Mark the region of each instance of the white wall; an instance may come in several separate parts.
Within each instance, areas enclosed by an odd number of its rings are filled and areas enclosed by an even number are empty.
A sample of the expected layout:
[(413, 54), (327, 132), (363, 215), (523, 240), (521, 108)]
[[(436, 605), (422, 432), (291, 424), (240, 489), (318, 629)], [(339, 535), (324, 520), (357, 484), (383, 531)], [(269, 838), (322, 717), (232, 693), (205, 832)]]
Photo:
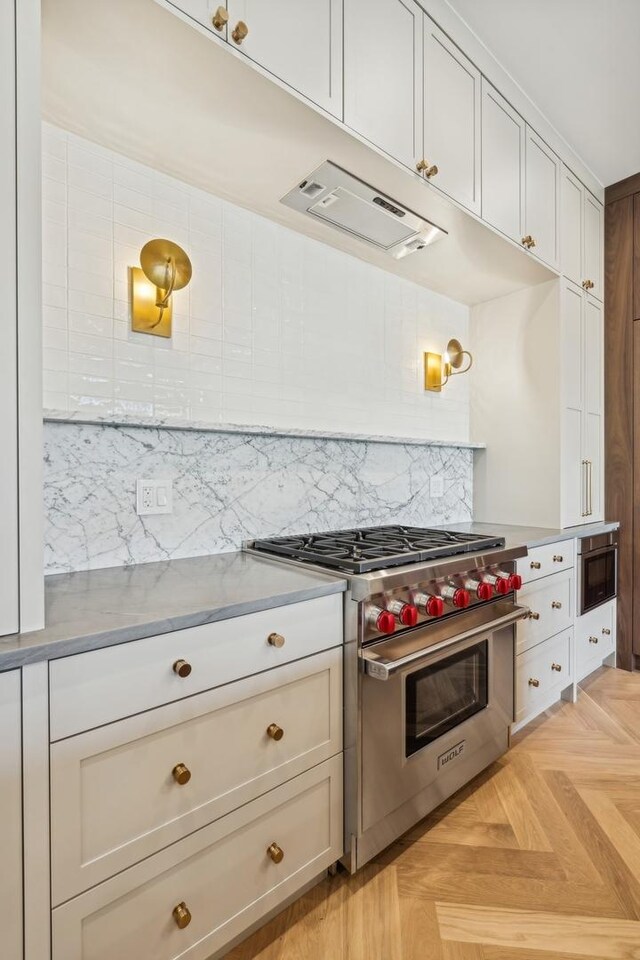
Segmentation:
[[(469, 430), (468, 377), (455, 378), (441, 395), (425, 394), (422, 385), (422, 353), (426, 348), (442, 352), (449, 337), (456, 336), (465, 343), (468, 331), (468, 308), (59, 129), (44, 124), (44, 402), (47, 409), (107, 418), (125, 416), (197, 423), (237, 423), (467, 441)], [(126, 267), (138, 264), (140, 247), (153, 236), (166, 236), (184, 246), (193, 261), (194, 277), (189, 287), (174, 296), (174, 335), (170, 342), (129, 331)]]

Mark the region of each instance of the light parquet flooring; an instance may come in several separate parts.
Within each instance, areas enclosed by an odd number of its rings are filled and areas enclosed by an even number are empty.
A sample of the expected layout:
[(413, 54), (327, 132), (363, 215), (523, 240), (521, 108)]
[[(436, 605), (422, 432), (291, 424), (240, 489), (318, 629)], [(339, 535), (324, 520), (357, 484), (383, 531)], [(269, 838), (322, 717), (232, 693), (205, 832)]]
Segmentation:
[(517, 735), (510, 752), (356, 875), (328, 878), (226, 956), (226, 960), (583, 960), (640, 960), (640, 675), (604, 668), (584, 684), (577, 704), (562, 703)]

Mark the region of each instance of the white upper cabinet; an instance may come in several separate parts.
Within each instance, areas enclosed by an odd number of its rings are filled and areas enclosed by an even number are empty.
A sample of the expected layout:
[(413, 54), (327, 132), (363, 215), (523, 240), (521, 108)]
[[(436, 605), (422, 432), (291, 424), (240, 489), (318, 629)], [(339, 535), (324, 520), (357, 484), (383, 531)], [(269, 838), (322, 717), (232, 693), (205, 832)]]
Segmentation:
[(227, 32), (228, 42), (278, 78), (336, 117), (342, 118), (342, 0), (272, 0), (268, 4), (262, 0), (227, 0), (228, 17)]
[(557, 269), (559, 265), (559, 228), (560, 160), (539, 136), (527, 124), (526, 134), (525, 218), (523, 244), (530, 247), (532, 253), (552, 267)]
[(480, 166), (481, 162), (481, 75), (477, 69), (426, 15), (424, 21), (424, 142), (423, 160), (427, 166), (425, 175), (429, 176), (429, 168), (437, 167), (437, 173), (432, 174), (429, 178), (438, 188), (474, 213), (480, 214), (481, 206), (480, 192), (481, 188)]
[(582, 272), (582, 260), (584, 187), (563, 164), (562, 172), (561, 193), (561, 268), (564, 275), (574, 283), (581, 285), (583, 279)]
[(586, 521), (591, 522), (603, 519), (602, 477), (603, 473), (603, 316), (602, 305), (590, 296), (584, 296), (583, 301), (583, 327), (585, 364), (584, 383), (583, 457), (585, 461), (586, 483)]
[(414, 171), (422, 155), (422, 86), (423, 12), (413, 0), (344, 0), (344, 123)]
[(482, 218), (500, 231), (519, 243), (523, 235), (524, 217), (525, 123), (522, 118), (487, 81), (482, 79)]
[(604, 234), (602, 205), (585, 188), (584, 193), (584, 205), (583, 220), (584, 224), (583, 243), (583, 275), (581, 282), (591, 295), (601, 300), (603, 299), (603, 248)]

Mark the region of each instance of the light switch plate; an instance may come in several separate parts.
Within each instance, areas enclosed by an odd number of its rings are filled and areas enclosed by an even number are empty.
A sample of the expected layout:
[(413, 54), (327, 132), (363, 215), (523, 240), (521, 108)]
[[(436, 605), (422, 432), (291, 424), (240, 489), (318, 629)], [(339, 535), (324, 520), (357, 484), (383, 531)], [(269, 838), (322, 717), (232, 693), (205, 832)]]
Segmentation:
[(433, 498), (441, 498), (444, 494), (444, 482), (443, 478), (439, 476), (435, 476), (430, 478), (430, 496)]
[(136, 484), (136, 511), (138, 515), (167, 514), (172, 513), (172, 480), (165, 478), (160, 479), (137, 479)]

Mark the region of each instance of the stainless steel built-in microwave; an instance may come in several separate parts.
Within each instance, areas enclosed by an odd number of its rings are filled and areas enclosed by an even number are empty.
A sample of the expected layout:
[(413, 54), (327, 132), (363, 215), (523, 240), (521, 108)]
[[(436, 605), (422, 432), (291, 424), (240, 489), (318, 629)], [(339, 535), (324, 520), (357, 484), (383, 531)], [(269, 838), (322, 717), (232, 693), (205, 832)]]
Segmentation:
[(581, 615), (615, 597), (617, 589), (617, 551), (618, 547), (616, 534), (612, 532), (592, 537), (585, 537), (578, 540), (578, 553), (577, 576), (579, 614)]

